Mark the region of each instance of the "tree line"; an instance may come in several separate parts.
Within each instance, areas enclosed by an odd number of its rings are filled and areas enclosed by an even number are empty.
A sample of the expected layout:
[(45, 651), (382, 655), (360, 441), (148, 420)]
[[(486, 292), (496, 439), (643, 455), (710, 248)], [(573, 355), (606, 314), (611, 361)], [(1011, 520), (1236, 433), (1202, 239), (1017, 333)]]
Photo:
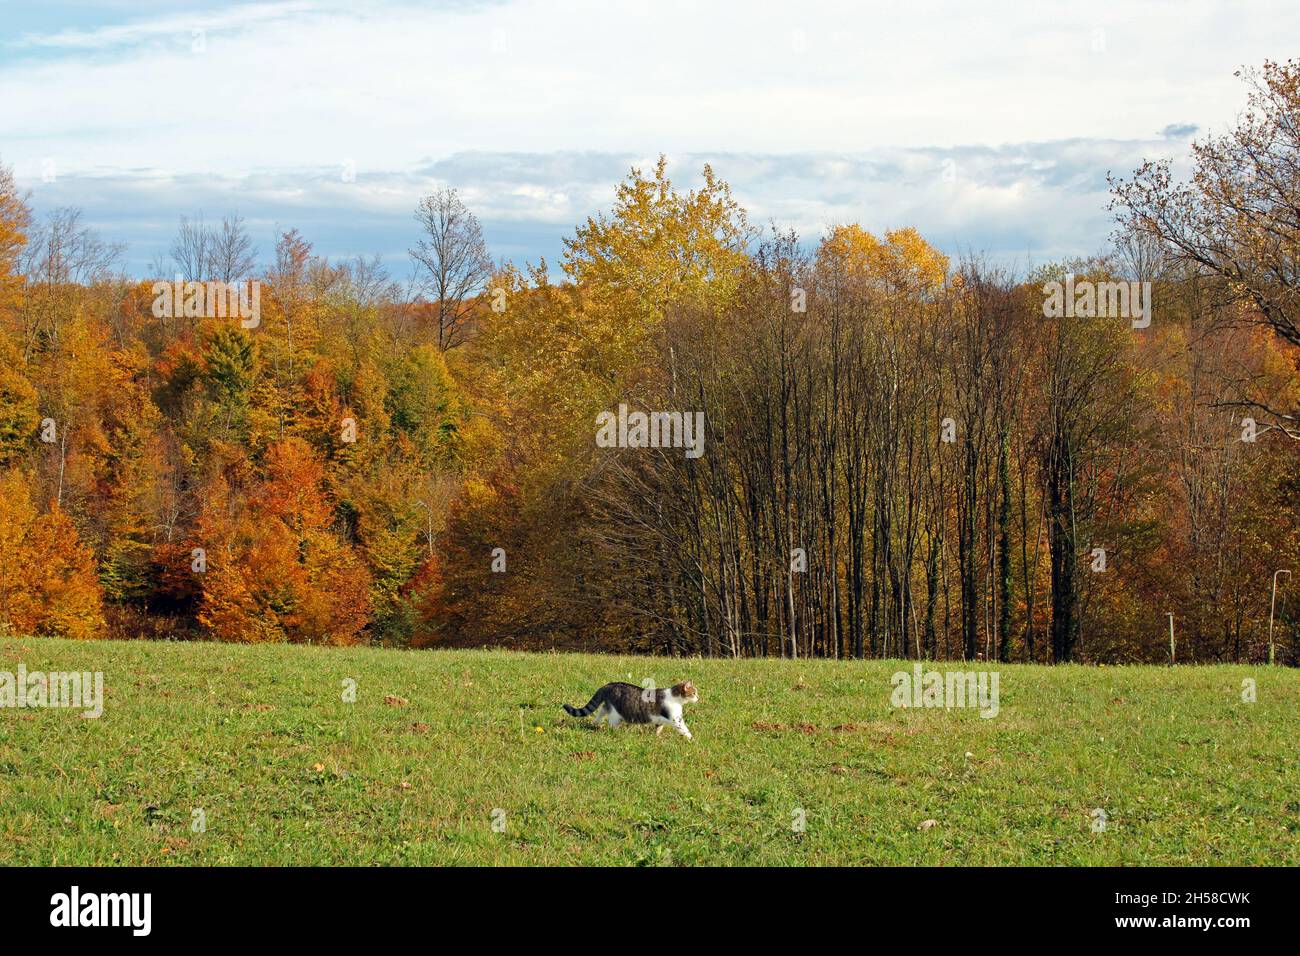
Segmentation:
[[(1281, 660), (1299, 663), (1300, 605), (1285, 574), (1300, 550), (1300, 300), (1300, 65), (1269, 63), (1245, 74), (1251, 108), (1231, 133), (1196, 144), (1190, 181), (1153, 162), (1112, 183), (1115, 246), (1104, 254), (1015, 273), (975, 255), (952, 262), (910, 227), (875, 235), (855, 223), (834, 227), (817, 243), (751, 225), (727, 185), (706, 166), (695, 189), (674, 187), (664, 161), (621, 182), (612, 208), (575, 227), (558, 268), (493, 263), (475, 216), (452, 189), (426, 196), (415, 209), (410, 280), (396, 282), (377, 258), (330, 263), (296, 229), (280, 233), (264, 266), (240, 217), (183, 219), (168, 255), (144, 282), (120, 274), (121, 248), (87, 229), (74, 209), (36, 216), (8, 172), (0, 172), (0, 629), (14, 633), (414, 646), (497, 645), (737, 656), (949, 658), (1047, 662), (1168, 661), (1171, 614), (1179, 661), (1264, 660), (1271, 634)], [(597, 443), (599, 415), (621, 405), (647, 413), (704, 414), (703, 452)], [(258, 282), (257, 320), (159, 305), (156, 284)], [(1061, 289), (1082, 291), (1064, 312), (1046, 306)]]

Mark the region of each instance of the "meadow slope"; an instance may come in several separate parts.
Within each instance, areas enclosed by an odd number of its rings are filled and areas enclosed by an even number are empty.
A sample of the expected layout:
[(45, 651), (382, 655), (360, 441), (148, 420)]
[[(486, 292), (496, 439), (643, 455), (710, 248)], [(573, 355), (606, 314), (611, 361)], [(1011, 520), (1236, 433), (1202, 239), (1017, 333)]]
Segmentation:
[[(1300, 671), (1260, 666), (1058, 668), (1000, 665), (1000, 714), (983, 720), (975, 710), (896, 709), (890, 705), (890, 675), (911, 663), (759, 660), (692, 660), (471, 651), (400, 652), (388, 650), (0, 638), (0, 670), (103, 671), (106, 705), (99, 720), (67, 710), (0, 709), (0, 864), (1209, 864), (1300, 864)], [(592, 689), (613, 678), (669, 684), (688, 677), (698, 683), (702, 701), (686, 713), (696, 741), (642, 727), (595, 731), (562, 713), (560, 702), (584, 703)], [(1257, 702), (1241, 699), (1246, 677), (1257, 681)], [(1093, 809), (1105, 810), (1106, 830), (1094, 833)], [(356, 680), (356, 702), (342, 700), (346, 679)], [(206, 831), (193, 831), (196, 808), (206, 817)]]

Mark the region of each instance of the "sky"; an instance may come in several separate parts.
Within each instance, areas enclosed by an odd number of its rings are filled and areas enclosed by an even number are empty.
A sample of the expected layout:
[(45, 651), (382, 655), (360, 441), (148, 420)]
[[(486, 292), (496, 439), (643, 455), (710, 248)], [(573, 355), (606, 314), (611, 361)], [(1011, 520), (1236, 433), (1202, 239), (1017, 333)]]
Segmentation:
[(0, 164), (10, 165), (38, 215), (73, 206), (107, 239), (125, 242), (125, 271), (141, 277), (170, 243), (180, 217), (242, 215), (264, 259), (280, 229), (296, 228), (331, 260), (379, 254), (396, 278), (407, 272), (418, 198), (439, 187), (455, 187), (481, 221), (493, 256), (515, 262), (556, 261), (576, 224), (610, 206), (619, 179), (666, 154), (674, 183), (693, 186), (706, 162), (729, 184), (755, 224), (795, 230), (811, 244), (834, 225), (854, 221), (875, 232), (911, 225), (949, 254), (974, 253), (1017, 267), (1104, 251), (1111, 231), (1106, 176), (1128, 174), (1145, 159), (1168, 158), (1184, 170), (1191, 140), (1227, 131), (1245, 105), (1246, 88), (1234, 71), (1290, 55), (1283, 38), (1300, 36), (1300, 5), (1290, 1), (1131, 0), (1067, 3), (984, 0), (979, 3), (666, 0), (541, 0), (181, 2), (177, 0), (0, 0)]

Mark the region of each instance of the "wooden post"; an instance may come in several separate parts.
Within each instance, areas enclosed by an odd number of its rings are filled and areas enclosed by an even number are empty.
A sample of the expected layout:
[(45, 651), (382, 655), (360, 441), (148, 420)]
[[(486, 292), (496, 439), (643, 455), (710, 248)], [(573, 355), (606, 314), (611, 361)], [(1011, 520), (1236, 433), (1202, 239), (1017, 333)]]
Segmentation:
[(1270, 610), (1269, 637), (1269, 654), (1268, 661), (1269, 665), (1274, 665), (1275, 661), (1275, 647), (1273, 635), (1274, 631), (1274, 616), (1276, 601), (1277, 581), (1278, 575), (1284, 573), (1291, 577), (1291, 571), (1286, 569), (1279, 569), (1274, 572), (1273, 578), (1272, 595)]

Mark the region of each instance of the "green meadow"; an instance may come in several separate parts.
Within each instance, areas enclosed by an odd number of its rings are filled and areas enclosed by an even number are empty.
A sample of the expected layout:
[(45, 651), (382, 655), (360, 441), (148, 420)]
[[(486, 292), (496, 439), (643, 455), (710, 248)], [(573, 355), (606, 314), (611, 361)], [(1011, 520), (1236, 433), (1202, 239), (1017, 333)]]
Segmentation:
[[(0, 707), (0, 863), (27, 865), (1002, 865), (1297, 865), (1300, 855), (1300, 671), (1265, 666), (1161, 667), (999, 666), (999, 713), (985, 720), (976, 708), (895, 708), (890, 677), (912, 661), (711, 660), (483, 651), (429, 651), (1, 638), (0, 671), (102, 671), (105, 712), (96, 720), (69, 709)], [(669, 684), (690, 678), (702, 699), (686, 711), (695, 741), (643, 727), (596, 729), (563, 713), (610, 679)], [(1254, 681), (1255, 701), (1242, 699), (1246, 680)]]

